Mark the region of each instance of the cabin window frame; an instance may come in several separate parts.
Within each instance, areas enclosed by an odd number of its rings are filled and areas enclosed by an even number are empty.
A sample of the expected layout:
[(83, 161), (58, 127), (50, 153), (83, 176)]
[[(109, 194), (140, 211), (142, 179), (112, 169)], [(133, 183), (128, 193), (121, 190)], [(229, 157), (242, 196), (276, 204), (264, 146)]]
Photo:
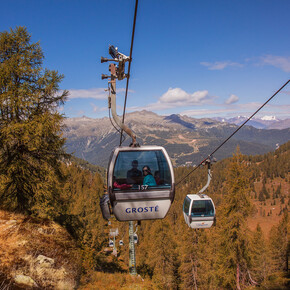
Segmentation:
[[(114, 161), (111, 178), (112, 190), (114, 192), (122, 192), (153, 191), (172, 190), (173, 182), (173, 178), (169, 161), (165, 153), (162, 149), (154, 149), (156, 148), (148, 150), (137, 150), (119, 151)], [(168, 179), (166, 181), (165, 185), (149, 186), (147, 187), (143, 186), (143, 183), (140, 184), (140, 187), (126, 188), (127, 189), (114, 188), (114, 180), (116, 166), (120, 155), (124, 154), (131, 152), (142, 154), (149, 154), (154, 151), (156, 158), (156, 163), (158, 167), (158, 171), (163, 170), (162, 175), (165, 180), (165, 175)], [(143, 166), (147, 165), (150, 167), (153, 178), (156, 168), (151, 166), (149, 161), (147, 164), (139, 163), (138, 168), (142, 173)], [(126, 179), (127, 177), (127, 171), (131, 169), (131, 162), (135, 159), (130, 157), (130, 162), (128, 162), (128, 168), (126, 168)], [(121, 178), (116, 178), (117, 180), (121, 180)], [(138, 157), (136, 159), (139, 162)], [(111, 159), (110, 161), (112, 161), (112, 157)]]

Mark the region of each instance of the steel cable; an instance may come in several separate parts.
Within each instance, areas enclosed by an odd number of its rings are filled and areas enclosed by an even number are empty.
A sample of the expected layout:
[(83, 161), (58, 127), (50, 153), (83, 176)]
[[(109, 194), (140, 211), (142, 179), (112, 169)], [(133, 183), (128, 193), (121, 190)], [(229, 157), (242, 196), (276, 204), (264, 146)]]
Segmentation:
[[(138, 4), (138, 0), (136, 0), (135, 4), (135, 8), (133, 24), (132, 34), (130, 51), (129, 60), (127, 77), (126, 88), (124, 104), (123, 112), (122, 123), (124, 124), (125, 119), (126, 107), (128, 91), (129, 84), (130, 72), (132, 57), (133, 46), (135, 33), (135, 29), (137, 13)], [(121, 129), (120, 142), (120, 146), (121, 146), (123, 141), (122, 140), (123, 133), (123, 129)]]

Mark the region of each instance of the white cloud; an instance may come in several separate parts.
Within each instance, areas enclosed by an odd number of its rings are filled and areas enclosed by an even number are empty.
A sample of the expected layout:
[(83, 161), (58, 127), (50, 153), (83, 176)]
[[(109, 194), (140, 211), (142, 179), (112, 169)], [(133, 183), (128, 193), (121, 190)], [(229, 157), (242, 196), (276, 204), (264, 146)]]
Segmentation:
[(263, 110), (260, 111), (260, 114), (264, 114), (265, 111), (267, 111), (267, 115), (277, 115), (275, 116), (284, 115), (288, 117), (286, 118), (289, 118), (290, 106), (290, 104), (266, 104), (268, 105), (264, 107)]
[(78, 116), (84, 116), (85, 115), (85, 111), (83, 110), (79, 110), (77, 113)]
[(148, 111), (158, 111), (165, 110), (169, 109), (173, 107), (172, 105), (165, 104), (161, 105), (160, 103), (154, 103), (143, 106), (133, 106), (128, 108), (128, 111), (132, 112), (137, 111), (147, 110)]
[[(183, 115), (186, 115), (194, 117), (211, 117), (216, 116), (227, 117), (231, 117), (239, 115), (245, 115), (250, 116), (263, 104), (259, 102), (253, 102), (241, 104), (238, 96), (231, 94), (224, 103), (218, 103), (217, 96), (210, 96), (208, 90), (201, 91), (197, 91), (193, 93), (189, 93), (180, 88), (169, 88), (165, 93), (160, 96), (156, 102), (141, 106), (136, 106), (128, 108), (129, 112), (135, 111), (146, 110), (156, 112), (162, 112), (162, 114), (166, 114), (166, 110), (173, 110)], [(290, 105), (284, 104), (275, 105), (273, 104), (269, 104), (261, 110), (261, 114), (273, 115), (277, 117), (284, 118), (289, 115)]]
[(104, 88), (93, 88), (91, 89), (73, 89), (69, 90), (69, 99), (84, 98), (90, 98), (102, 100), (102, 99), (106, 99), (108, 96), (108, 92), (106, 92)]
[(166, 92), (160, 97), (156, 103), (152, 103), (145, 106), (139, 107), (130, 107), (130, 111), (138, 110), (142, 110), (146, 109), (147, 110), (158, 111), (178, 107), (190, 106), (194, 106), (204, 104), (209, 104), (214, 97), (209, 95), (208, 90), (201, 91), (197, 91), (191, 94), (185, 91), (180, 88), (169, 88), (167, 92)]
[[(104, 100), (108, 98), (108, 93), (107, 89), (103, 88), (93, 88), (89, 89), (70, 89), (68, 98), (71, 99), (75, 99), (79, 98), (83, 99), (88, 98), (102, 100)], [(117, 95), (125, 92), (125, 88), (120, 88), (118, 89), (117, 90)], [(132, 90), (128, 90), (128, 92), (133, 93), (135, 92)]]
[(186, 104), (195, 104), (200, 102), (208, 98), (209, 98), (208, 91), (204, 90), (205, 91), (199, 91), (195, 92), (192, 94), (190, 94), (179, 88), (169, 88), (167, 92), (162, 95), (159, 100), (160, 103), (172, 103), (177, 104), (181, 102), (182, 102), (183, 106), (185, 101)]
[(290, 72), (290, 57), (285, 57), (270, 55), (266, 55), (262, 57), (261, 58), (261, 64), (264, 65), (271, 65), (276, 67), (286, 72)]
[(213, 116), (220, 115), (224, 116), (227, 112), (232, 112), (232, 110), (230, 109), (211, 109), (207, 108), (209, 109), (203, 109), (187, 110), (183, 111), (179, 114), (184, 115), (185, 115), (193, 117), (201, 116), (205, 116), (209, 118)]
[(187, 93), (183, 90), (179, 88), (174, 88), (176, 89), (169, 88), (169, 90), (160, 97), (159, 101), (162, 103), (172, 103), (181, 101), (185, 101), (188, 97), (189, 94)]
[[(204, 117), (209, 118), (218, 116), (227, 118), (234, 117), (241, 115), (249, 117), (261, 106), (261, 103), (257, 103), (253, 102), (254, 103), (248, 103), (230, 106), (231, 107), (227, 106), (216, 104), (214, 108), (210, 107), (203, 109), (191, 109), (180, 112), (181, 115), (185, 115), (193, 117)], [(275, 116), (282, 119), (289, 118), (290, 105), (275, 105), (269, 104), (261, 110), (255, 117), (261, 117), (267, 115)]]
[(222, 62), (212, 62), (214, 63), (206, 62), (200, 62), (201, 65), (208, 67), (209, 70), (221, 70), (225, 69), (225, 68), (230, 66), (235, 67), (243, 67), (243, 64), (238, 63), (229, 61), (224, 61)]
[(236, 95), (232, 94), (225, 102), (225, 104), (229, 105), (232, 104), (233, 104), (239, 101), (239, 99)]
[(93, 112), (95, 113), (99, 112), (103, 112), (103, 111), (107, 110), (107, 107), (99, 107), (92, 103), (90, 103), (91, 107), (93, 108)]
[[(247, 58), (243, 61), (248, 64), (252, 64), (250, 63), (253, 62), (253, 64), (260, 65), (270, 65), (278, 68), (286, 72), (290, 72), (290, 57), (277, 56), (273, 55), (265, 55), (260, 57), (254, 58)], [(206, 67), (210, 70), (222, 70), (228, 67), (243, 67), (244, 65), (245, 64), (229, 61), (217, 61), (215, 62), (200, 62), (200, 64)]]

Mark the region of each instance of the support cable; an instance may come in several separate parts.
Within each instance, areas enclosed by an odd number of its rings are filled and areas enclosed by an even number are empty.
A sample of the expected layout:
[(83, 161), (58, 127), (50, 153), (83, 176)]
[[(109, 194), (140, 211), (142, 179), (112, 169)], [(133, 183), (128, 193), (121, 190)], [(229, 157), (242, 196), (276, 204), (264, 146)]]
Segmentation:
[(210, 154), (204, 159), (192, 170), (180, 180), (176, 183), (176, 187), (177, 186), (182, 182), (190, 175), (202, 165), (208, 158), (213, 156), (223, 145), (237, 133), (250, 119), (254, 116), (271, 100), (286, 86), (287, 86), (290, 81), (289, 79), (285, 84), (272, 95), (269, 99), (252, 114), (246, 121), (242, 124), (226, 139)]
[[(135, 30), (136, 20), (137, 14), (138, 0), (136, 0), (135, 4), (135, 8), (133, 24), (132, 34), (130, 51), (129, 60), (127, 77), (126, 88), (124, 104), (123, 112), (122, 123), (124, 124), (125, 119), (126, 107), (128, 91), (129, 84), (130, 72), (132, 57), (133, 46), (134, 40)], [(120, 146), (121, 146), (123, 141), (122, 139), (123, 133), (123, 129), (121, 129), (120, 140)]]

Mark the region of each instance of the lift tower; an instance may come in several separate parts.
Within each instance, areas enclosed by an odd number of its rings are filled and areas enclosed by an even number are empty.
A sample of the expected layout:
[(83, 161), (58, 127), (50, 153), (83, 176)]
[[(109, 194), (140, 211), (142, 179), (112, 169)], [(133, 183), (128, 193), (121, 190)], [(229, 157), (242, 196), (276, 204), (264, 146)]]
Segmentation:
[[(106, 75), (102, 74), (102, 79), (109, 79), (108, 83), (109, 89), (108, 106), (112, 113), (113, 118), (118, 127), (123, 130), (132, 138), (132, 142), (130, 146), (139, 146), (136, 142), (136, 137), (130, 128), (127, 127), (121, 120), (117, 114), (116, 109), (116, 80), (122, 80), (129, 76), (125, 72), (125, 63), (131, 59), (127, 56), (119, 52), (117, 47), (110, 45), (109, 48), (109, 54), (111, 55), (112, 59), (101, 57), (101, 63), (106, 62), (115, 62), (119, 64), (117, 65), (114, 63), (110, 63), (109, 67), (110, 75)], [(131, 275), (137, 275), (136, 266), (135, 246), (134, 239), (134, 226), (133, 221), (129, 221), (129, 271)]]

